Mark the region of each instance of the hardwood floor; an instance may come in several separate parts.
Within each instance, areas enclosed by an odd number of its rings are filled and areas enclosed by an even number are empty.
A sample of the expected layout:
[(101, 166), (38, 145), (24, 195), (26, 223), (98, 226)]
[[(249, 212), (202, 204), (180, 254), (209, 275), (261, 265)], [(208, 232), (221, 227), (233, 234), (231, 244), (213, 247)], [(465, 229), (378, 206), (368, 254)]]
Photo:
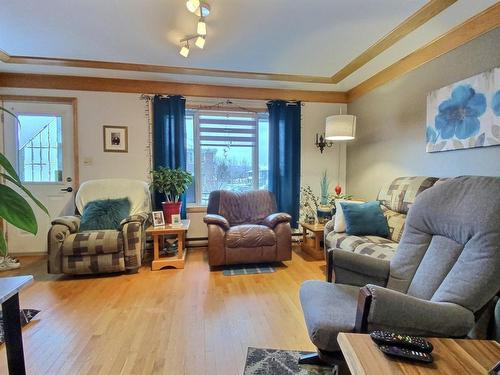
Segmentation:
[[(298, 297), (299, 285), (306, 279), (324, 279), (324, 261), (313, 260), (296, 249), (292, 260), (272, 274), (248, 275), (228, 277), (222, 275), (222, 271), (209, 271), (204, 249), (192, 249), (188, 251), (186, 268), (182, 270), (168, 269), (153, 272), (145, 265), (138, 274), (97, 277), (71, 277), (46, 274), (46, 261), (38, 257), (21, 258), (23, 268), (0, 275), (34, 274), (36, 282), (20, 293), (21, 307), (42, 310), (23, 331), (24, 347), (28, 374), (49, 374), (215, 374), (220, 375), (243, 374), (247, 346), (303, 350), (315, 350), (307, 335)], [(4, 345), (0, 349), (0, 374), (7, 373)]]

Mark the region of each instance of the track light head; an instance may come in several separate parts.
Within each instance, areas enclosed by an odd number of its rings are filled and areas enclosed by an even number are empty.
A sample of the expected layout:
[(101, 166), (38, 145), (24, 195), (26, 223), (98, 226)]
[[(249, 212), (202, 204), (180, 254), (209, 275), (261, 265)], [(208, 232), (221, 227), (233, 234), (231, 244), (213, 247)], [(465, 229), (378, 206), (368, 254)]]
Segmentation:
[(200, 0), (187, 0), (186, 2), (186, 6), (188, 10), (192, 13), (195, 13), (199, 7), (200, 5)]
[(206, 40), (205, 36), (199, 35), (196, 39), (195, 44), (198, 48), (203, 49), (205, 44)]
[(200, 17), (200, 18), (197, 25), (197, 34), (200, 35), (205, 36), (207, 33), (207, 29), (206, 24), (204, 18), (205, 17)]
[(179, 53), (180, 53), (180, 55), (186, 58), (189, 56), (190, 49), (189, 44), (187, 41), (186, 44), (183, 46), (182, 47)]

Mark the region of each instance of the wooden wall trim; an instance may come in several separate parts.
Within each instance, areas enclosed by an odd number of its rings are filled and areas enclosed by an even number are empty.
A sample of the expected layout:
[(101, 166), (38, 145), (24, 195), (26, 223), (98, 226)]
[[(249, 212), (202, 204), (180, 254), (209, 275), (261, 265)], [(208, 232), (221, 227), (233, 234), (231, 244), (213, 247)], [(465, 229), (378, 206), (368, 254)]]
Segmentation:
[(472, 17), (426, 45), (415, 51), (353, 88), (347, 92), (348, 102), (351, 102), (380, 86), (405, 74), (442, 55), (500, 26), (500, 1), (493, 5), (482, 12)]
[(280, 81), (311, 83), (318, 83), (331, 84), (332, 82), (330, 77), (276, 73), (268, 73), (210, 69), (172, 66), (148, 64), (143, 64), (92, 60), (74, 59), (53, 57), (22, 56), (10, 55), (4, 52), (0, 57), (0, 61), (11, 64), (23, 64), (84, 68), (147, 72), (189, 75), (218, 77), (244, 79)]
[(347, 97), (345, 92), (294, 90), (263, 88), (193, 84), (159, 81), (136, 80), (124, 79), (77, 76), (9, 73), (0, 73), (0, 87), (31, 88), (94, 91), (132, 93), (161, 94), (167, 95), (174, 94), (188, 96), (264, 100), (279, 99), (312, 102), (339, 103), (347, 103)]
[(353, 73), (400, 40), (425, 23), (455, 3), (458, 0), (431, 0), (405, 20), (389, 33), (383, 37), (331, 77), (332, 83), (338, 83)]

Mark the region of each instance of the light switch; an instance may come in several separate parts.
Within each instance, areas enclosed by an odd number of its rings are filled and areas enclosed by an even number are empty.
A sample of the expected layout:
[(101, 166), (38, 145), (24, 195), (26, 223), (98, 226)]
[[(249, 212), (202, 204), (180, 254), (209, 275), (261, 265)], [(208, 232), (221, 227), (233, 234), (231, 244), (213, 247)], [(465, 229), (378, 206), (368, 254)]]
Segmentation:
[(83, 165), (86, 166), (91, 166), (93, 162), (92, 158), (88, 157), (84, 157), (86, 158), (83, 158)]

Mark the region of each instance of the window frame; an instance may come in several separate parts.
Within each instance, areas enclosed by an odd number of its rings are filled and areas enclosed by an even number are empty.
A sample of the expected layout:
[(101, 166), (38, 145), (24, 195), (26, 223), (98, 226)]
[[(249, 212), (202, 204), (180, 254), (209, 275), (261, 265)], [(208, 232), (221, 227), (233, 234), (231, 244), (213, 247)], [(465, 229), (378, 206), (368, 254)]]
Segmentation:
[(260, 122), (269, 118), (268, 113), (264, 112), (252, 112), (231, 110), (186, 109), (185, 117), (193, 117), (193, 136), (194, 170), (194, 202), (188, 202), (189, 205), (193, 206), (206, 207), (206, 204), (202, 203), (201, 164), (200, 120), (200, 116), (215, 116), (215, 115), (231, 117), (246, 117), (254, 119), (255, 123), (255, 140), (252, 149), (252, 183), (254, 191), (259, 189), (260, 177), (259, 154), (259, 130)]
[[(62, 177), (60, 181), (26, 181), (24, 178), (24, 172), (25, 171), (21, 172), (21, 167), (24, 167), (24, 162), (21, 166), (21, 159), (19, 153), (20, 149), (19, 138), (19, 126), (21, 125), (19, 120), (15, 120), (15, 127), (14, 131), (16, 140), (15, 148), (16, 156), (14, 164), (15, 169), (23, 184), (28, 185), (64, 185), (65, 183), (63, 175), (64, 173), (64, 159), (61, 160), (60, 169)], [(60, 123), (61, 131), (62, 133), (62, 124), (63, 118), (62, 114), (58, 112), (46, 111), (19, 111), (15, 113), (17, 118), (25, 116), (26, 117), (30, 116), (37, 117), (53, 117), (57, 118)], [(65, 150), (65, 146), (61, 138), (61, 146), (60, 150), (61, 156), (64, 155)]]

